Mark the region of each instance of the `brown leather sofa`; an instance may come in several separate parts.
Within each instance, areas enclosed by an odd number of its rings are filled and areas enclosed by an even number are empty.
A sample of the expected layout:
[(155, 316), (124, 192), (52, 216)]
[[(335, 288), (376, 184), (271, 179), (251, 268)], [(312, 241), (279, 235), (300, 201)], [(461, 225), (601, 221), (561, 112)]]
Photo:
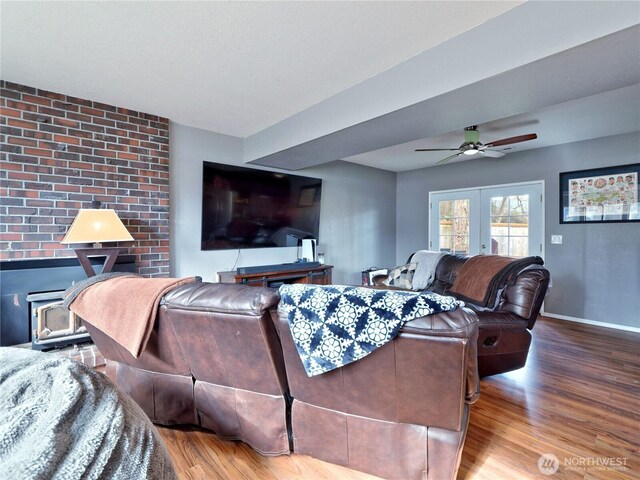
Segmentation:
[(280, 313), (279, 328), (292, 402), (291, 419), (294, 452), (390, 479), (455, 479), (469, 418), (469, 405), (479, 397), (479, 380), (476, 363), (477, 321), (475, 314), (466, 308), (420, 318), (406, 323), (396, 338), (366, 357), (336, 370), (312, 377), (307, 377), (295, 347), (285, 314)]
[[(479, 318), (478, 357), (479, 375), (483, 377), (515, 370), (525, 366), (532, 338), (531, 334), (550, 283), (550, 272), (541, 265), (535, 265), (520, 272), (512, 283), (508, 284), (491, 303), (492, 307), (484, 310), (466, 301), (467, 306), (475, 311)], [(459, 269), (469, 258), (446, 253), (437, 265), (434, 281), (426, 290), (445, 295), (452, 295), (450, 291)]]
[(419, 318), (407, 323), (396, 338), (363, 359), (331, 372), (308, 378), (293, 344), (286, 320), (277, 315), (278, 294), (274, 289), (227, 284), (193, 283), (179, 287), (164, 297), (154, 329), (145, 351), (137, 359), (87, 321), (93, 339), (107, 360), (106, 372), (118, 386), (134, 398), (154, 422), (165, 424), (195, 424), (214, 431), (223, 438), (245, 441), (260, 453), (273, 455), (297, 452), (387, 478), (416, 479), (455, 479), (469, 418), (469, 405), (479, 396), (479, 380), (476, 360), (477, 316), (472, 310), (462, 309)]
[(280, 345), (272, 319), (272, 312), (277, 306), (279, 298), (276, 290), (237, 285), (204, 283), (199, 282), (182, 286), (164, 296), (151, 336), (143, 353), (136, 359), (129, 352), (86, 321), (92, 339), (107, 360), (106, 374), (140, 405), (153, 422), (164, 424), (194, 424), (215, 431), (221, 438), (244, 441), (266, 456), (290, 453), (287, 425), (287, 384)]

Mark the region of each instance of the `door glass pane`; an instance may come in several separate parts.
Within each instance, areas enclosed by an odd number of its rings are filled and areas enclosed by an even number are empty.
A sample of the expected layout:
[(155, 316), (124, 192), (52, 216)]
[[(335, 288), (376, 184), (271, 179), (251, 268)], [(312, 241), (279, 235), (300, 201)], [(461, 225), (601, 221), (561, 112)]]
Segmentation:
[(439, 229), (439, 233), (441, 236), (444, 235), (452, 235), (453, 229), (453, 220), (451, 219), (440, 219)]
[(508, 235), (511, 236), (520, 236), (527, 237), (528, 235), (528, 228), (526, 224), (512, 223), (510, 226)]
[(439, 245), (440, 251), (445, 251), (453, 253), (458, 253), (467, 254), (469, 250), (469, 219), (470, 199), (457, 199), (455, 200), (447, 200), (439, 202)]
[(439, 204), (440, 218), (449, 218), (453, 216), (453, 201), (440, 201)]
[(500, 255), (508, 255), (509, 247), (508, 240), (510, 239), (506, 236), (493, 236), (492, 234), (491, 241), (491, 254)]
[(455, 238), (454, 248), (453, 253), (457, 253), (467, 255), (469, 251), (469, 235), (457, 235), (453, 238)]
[(528, 237), (509, 237), (509, 255), (515, 257), (524, 257), (528, 255)]
[(491, 215), (494, 216), (508, 215), (509, 207), (509, 197), (491, 197)]
[(453, 251), (453, 237), (448, 235), (444, 236), (440, 236), (439, 243), (440, 251), (449, 252)]
[(529, 195), (512, 195), (510, 196), (503, 196), (491, 197), (490, 201), (491, 205), (491, 222), (490, 226), (491, 244), (491, 253), (516, 257), (528, 256), (528, 240), (529, 208)]
[(515, 195), (509, 197), (510, 210), (512, 215), (528, 215), (528, 195)]
[(491, 217), (491, 236), (502, 235), (508, 235), (509, 227), (509, 216), (503, 216), (505, 217), (499, 216), (501, 217)]

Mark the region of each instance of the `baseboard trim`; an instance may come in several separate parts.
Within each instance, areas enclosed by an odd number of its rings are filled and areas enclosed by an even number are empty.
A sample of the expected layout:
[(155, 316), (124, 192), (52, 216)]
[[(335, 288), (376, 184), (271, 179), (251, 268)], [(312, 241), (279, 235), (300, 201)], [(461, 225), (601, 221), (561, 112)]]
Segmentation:
[(598, 321), (563, 315), (546, 312), (541, 312), (540, 315), (547, 317), (579, 323), (608, 328), (619, 330), (627, 331), (636, 333), (640, 333), (640, 328), (631, 326), (616, 324), (605, 322)]

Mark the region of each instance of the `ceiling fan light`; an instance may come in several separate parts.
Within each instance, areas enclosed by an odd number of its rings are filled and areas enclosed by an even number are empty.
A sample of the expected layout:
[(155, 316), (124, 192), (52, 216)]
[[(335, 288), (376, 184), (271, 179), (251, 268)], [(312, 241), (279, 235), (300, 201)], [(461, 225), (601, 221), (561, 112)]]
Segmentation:
[(473, 155), (479, 152), (480, 151), (474, 148), (471, 148), (466, 150), (462, 153), (465, 155)]

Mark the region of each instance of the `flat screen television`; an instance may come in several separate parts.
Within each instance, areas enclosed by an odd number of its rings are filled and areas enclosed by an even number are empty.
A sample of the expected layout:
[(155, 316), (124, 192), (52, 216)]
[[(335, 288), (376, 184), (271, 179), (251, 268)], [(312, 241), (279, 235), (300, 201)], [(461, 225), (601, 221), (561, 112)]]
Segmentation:
[(297, 246), (300, 239), (311, 238), (318, 239), (322, 183), (321, 179), (215, 163), (205, 161), (203, 167), (203, 188), (201, 250), (208, 250)]

